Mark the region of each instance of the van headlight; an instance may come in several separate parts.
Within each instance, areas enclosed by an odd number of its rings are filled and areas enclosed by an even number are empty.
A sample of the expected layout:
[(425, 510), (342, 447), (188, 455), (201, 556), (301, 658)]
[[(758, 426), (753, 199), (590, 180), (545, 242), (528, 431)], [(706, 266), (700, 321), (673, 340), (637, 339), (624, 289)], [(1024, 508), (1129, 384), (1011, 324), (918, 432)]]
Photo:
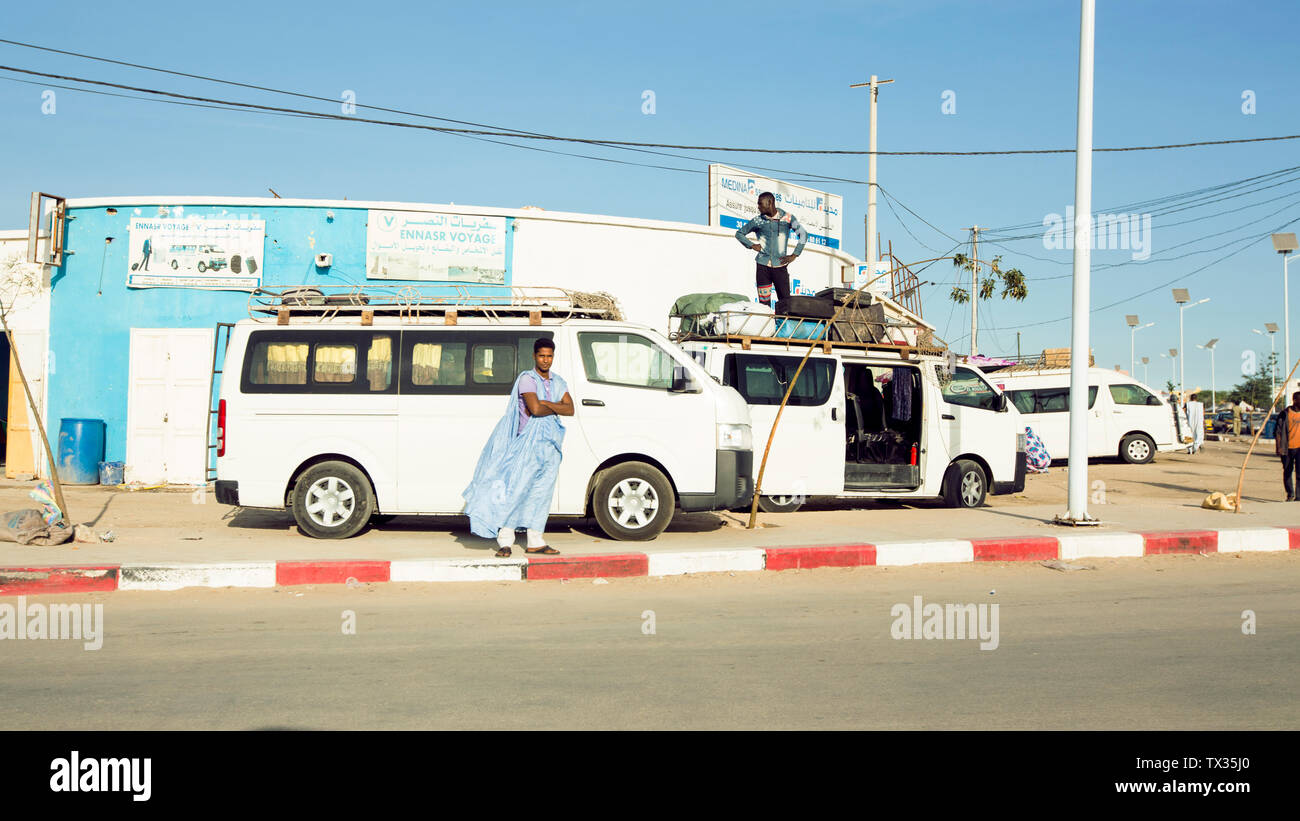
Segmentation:
[(751, 426), (744, 424), (717, 424), (717, 449), (722, 450), (752, 450), (752, 439)]

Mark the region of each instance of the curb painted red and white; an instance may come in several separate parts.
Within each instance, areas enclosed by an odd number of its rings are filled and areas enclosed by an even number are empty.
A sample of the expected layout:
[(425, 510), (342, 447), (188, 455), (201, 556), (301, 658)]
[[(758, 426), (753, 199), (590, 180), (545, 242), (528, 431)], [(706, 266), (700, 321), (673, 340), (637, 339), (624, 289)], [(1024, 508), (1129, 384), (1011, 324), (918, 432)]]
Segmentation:
[(1102, 533), (980, 539), (836, 544), (645, 553), (629, 552), (508, 558), (443, 558), (388, 560), (313, 560), (192, 563), (139, 563), (10, 567), (0, 567), (0, 596), (103, 592), (117, 590), (176, 590), (184, 588), (261, 588), (340, 583), (506, 581), (686, 575), (700, 573), (868, 566), (896, 566), (941, 563), (1042, 561), (1048, 559), (1120, 558), (1185, 553), (1226, 553), (1300, 550), (1300, 528), (1253, 528), (1249, 529)]

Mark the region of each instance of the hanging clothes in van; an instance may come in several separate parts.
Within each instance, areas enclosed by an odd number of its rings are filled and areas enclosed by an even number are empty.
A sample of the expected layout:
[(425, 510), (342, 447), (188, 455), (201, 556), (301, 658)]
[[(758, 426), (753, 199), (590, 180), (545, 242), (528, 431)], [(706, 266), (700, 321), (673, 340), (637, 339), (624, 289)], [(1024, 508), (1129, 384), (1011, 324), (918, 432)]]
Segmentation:
[(913, 369), (905, 367), (893, 367), (891, 381), (892, 389), (892, 406), (890, 414), (892, 418), (899, 420), (910, 420), (912, 416), (912, 398), (913, 382), (912, 377)]

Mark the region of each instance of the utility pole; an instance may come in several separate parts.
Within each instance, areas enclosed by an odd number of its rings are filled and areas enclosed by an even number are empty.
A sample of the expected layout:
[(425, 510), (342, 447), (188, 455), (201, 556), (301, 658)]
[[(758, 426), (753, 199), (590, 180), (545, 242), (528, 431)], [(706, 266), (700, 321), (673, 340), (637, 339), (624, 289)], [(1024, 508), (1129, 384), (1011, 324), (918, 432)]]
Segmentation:
[(1021, 361), (1021, 332), (1017, 330), (1016, 334), (1017, 342), (1017, 362)]
[(877, 75), (871, 75), (870, 81), (866, 83), (852, 84), (850, 88), (870, 87), (869, 108), (868, 200), (866, 217), (865, 262), (868, 267), (868, 279), (874, 277), (877, 252), (875, 239), (876, 235), (877, 125), (878, 86), (894, 82), (894, 80), (879, 80)]
[(979, 226), (974, 224), (971, 228), (971, 261), (975, 263), (971, 265), (971, 356), (975, 356), (979, 351), (979, 344), (976, 338), (979, 334)]
[(1070, 375), (1068, 472), (1067, 477), (1068, 511), (1058, 522), (1071, 525), (1098, 524), (1088, 513), (1088, 401), (1090, 290), (1090, 266), (1094, 67), (1095, 0), (1081, 0), (1077, 112), (1075, 197)]

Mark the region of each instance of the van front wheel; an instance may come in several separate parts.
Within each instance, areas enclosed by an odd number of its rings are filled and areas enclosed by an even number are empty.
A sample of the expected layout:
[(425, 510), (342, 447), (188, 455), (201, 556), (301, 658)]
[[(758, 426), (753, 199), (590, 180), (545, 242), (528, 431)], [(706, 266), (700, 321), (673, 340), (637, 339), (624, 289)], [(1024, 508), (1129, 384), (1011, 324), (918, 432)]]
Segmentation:
[(676, 502), (672, 486), (662, 472), (648, 464), (640, 462), (626, 462), (602, 471), (595, 485), (592, 502), (593, 513), (602, 531), (611, 538), (622, 541), (647, 541), (655, 538), (667, 527), (674, 515)]
[(957, 460), (947, 471), (943, 485), (943, 497), (949, 507), (976, 508), (984, 503), (988, 487), (988, 483), (984, 473), (979, 465), (969, 460)]
[(339, 539), (351, 537), (364, 527), (369, 520), (374, 509), (374, 501), (368, 480), (360, 470), (349, 463), (338, 461), (328, 461), (313, 466), (301, 474), (296, 482), (293, 497), (293, 513), (300, 530), (314, 538)]

